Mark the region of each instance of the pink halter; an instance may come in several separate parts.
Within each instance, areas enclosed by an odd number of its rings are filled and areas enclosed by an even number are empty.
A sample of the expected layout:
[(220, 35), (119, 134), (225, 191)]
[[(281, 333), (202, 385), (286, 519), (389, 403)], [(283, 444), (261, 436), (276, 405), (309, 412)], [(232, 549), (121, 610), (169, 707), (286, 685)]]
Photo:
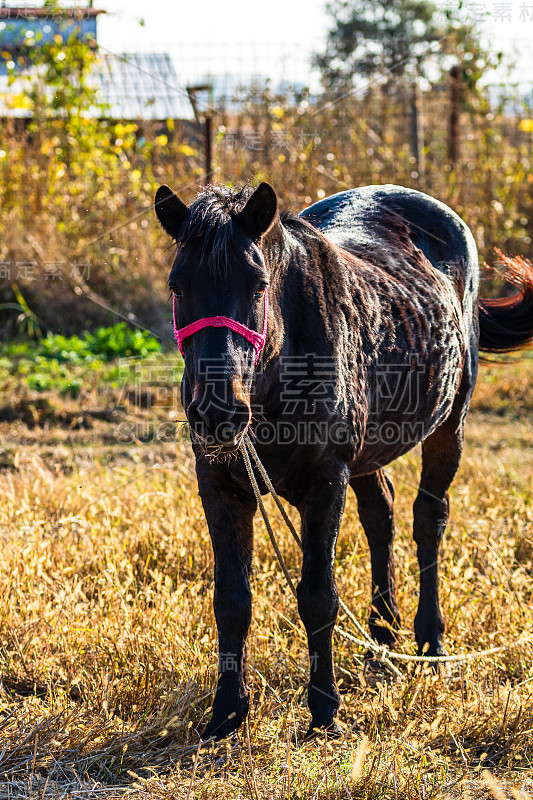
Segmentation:
[(267, 291), (265, 288), (263, 308), (264, 314), (262, 333), (259, 333), (232, 319), (224, 316), (218, 316), (202, 318), (180, 329), (177, 329), (175, 303), (175, 296), (173, 296), (173, 306), (174, 334), (180, 351), (184, 356), (183, 345), (183, 340), (206, 327), (226, 327), (239, 334), (252, 344), (256, 352), (255, 365), (257, 364), (266, 341), (268, 309)]

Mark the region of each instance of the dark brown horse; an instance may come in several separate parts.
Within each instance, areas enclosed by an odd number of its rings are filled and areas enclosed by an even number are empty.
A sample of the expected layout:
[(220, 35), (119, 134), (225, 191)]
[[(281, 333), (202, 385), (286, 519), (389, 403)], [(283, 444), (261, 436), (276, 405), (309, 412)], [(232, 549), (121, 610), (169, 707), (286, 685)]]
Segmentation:
[[(438, 548), (448, 519), (448, 490), (460, 462), (465, 417), (476, 379), (479, 350), (508, 351), (533, 341), (533, 270), (527, 267), (510, 276), (522, 285), (516, 296), (498, 301), (478, 300), (478, 256), (471, 232), (452, 210), (420, 192), (393, 186), (372, 186), (337, 194), (306, 209), (299, 216), (279, 215), (275, 191), (264, 182), (257, 189), (234, 192), (222, 187), (205, 189), (189, 208), (165, 185), (156, 192), (156, 216), (178, 247), (168, 284), (174, 295), (178, 330), (203, 319), (202, 327), (182, 340), (185, 365), (182, 398), (191, 430), (199, 487), (215, 555), (214, 607), (219, 637), (219, 677), (212, 718), (202, 736), (224, 738), (244, 721), (250, 705), (246, 687), (245, 641), (251, 617), (250, 575), (256, 502), (237, 448), (247, 428), (277, 491), (299, 510), (304, 553), (298, 593), (298, 610), (307, 631), (311, 666), (308, 699), (312, 718), (310, 728), (334, 729), (339, 700), (332, 665), (332, 633), (339, 607), (333, 568), (335, 546), (349, 485), (354, 490), (371, 553), (373, 593), (370, 629), (375, 640), (392, 646), (399, 621), (393, 563), (393, 485), (382, 468), (422, 441), (422, 475), (414, 509), (414, 533), (420, 569), (420, 598), (414, 626), (419, 651), (435, 656), (444, 654), (437, 574)], [(269, 301), (265, 347), (254, 350), (245, 331), (262, 331), (266, 309), (265, 290)]]

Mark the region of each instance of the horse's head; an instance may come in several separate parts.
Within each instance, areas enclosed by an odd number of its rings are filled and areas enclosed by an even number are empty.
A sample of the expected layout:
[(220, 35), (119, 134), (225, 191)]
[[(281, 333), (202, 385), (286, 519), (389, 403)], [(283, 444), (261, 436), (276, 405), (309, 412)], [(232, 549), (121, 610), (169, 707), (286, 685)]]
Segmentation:
[(169, 287), (173, 294), (176, 335), (184, 357), (186, 374), (182, 394), (185, 410), (193, 436), (202, 443), (207, 453), (216, 454), (237, 450), (251, 418), (250, 392), (255, 366), (261, 354), (263, 341), (261, 334), (266, 333), (267, 297), (269, 277), (260, 241), (277, 218), (277, 201), (275, 191), (264, 182), (254, 192), (232, 193), (224, 188), (204, 190), (188, 208), (166, 185), (159, 188), (155, 200), (157, 217), (165, 230), (177, 243), (177, 253), (169, 278)]

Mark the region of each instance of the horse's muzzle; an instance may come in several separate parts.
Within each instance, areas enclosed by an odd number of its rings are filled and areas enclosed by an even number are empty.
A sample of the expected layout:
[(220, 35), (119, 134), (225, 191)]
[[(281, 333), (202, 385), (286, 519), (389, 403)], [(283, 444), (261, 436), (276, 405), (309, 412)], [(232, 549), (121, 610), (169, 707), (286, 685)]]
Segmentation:
[(215, 457), (238, 452), (241, 446), (246, 429), (246, 427), (238, 436), (233, 439), (232, 443), (226, 445), (218, 444), (211, 444), (210, 439), (202, 442), (204, 450), (206, 456)]
[(192, 434), (203, 446), (207, 454), (213, 455), (234, 452), (239, 448), (244, 434), (251, 420), (251, 411), (250, 406), (243, 394), (240, 381), (234, 380), (232, 384), (232, 391), (226, 403), (222, 404), (214, 401), (201, 391), (201, 387), (195, 387), (192, 400), (187, 409), (187, 416)]

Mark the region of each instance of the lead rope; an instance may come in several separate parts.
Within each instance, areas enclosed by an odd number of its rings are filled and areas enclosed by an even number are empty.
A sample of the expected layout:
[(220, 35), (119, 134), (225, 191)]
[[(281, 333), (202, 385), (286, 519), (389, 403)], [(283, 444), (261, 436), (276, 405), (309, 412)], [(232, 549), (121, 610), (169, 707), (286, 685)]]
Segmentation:
[(271, 542), (292, 594), (296, 597), (296, 591), (293, 583), (279, 548), (268, 517), (261, 495), (253, 469), (246, 447), (241, 444), (241, 449), (246, 469), (258, 504)]
[[(268, 489), (300, 550), (303, 550), (302, 542), (283, 506), (275, 489), (251, 441), (248, 433), (246, 432), (241, 443), (241, 451), (247, 472), (262, 516), (267, 530), (268, 535), (293, 596), (297, 599), (297, 593), (283, 558), (265, 508), (254, 471), (251, 463), (249, 454), (250, 452)], [(361, 646), (370, 648), (380, 659), (385, 664), (398, 676), (402, 675), (395, 665), (390, 662), (386, 648), (378, 645), (371, 639), (355, 617), (339, 597), (339, 604), (352, 622), (365, 638), (363, 642), (336, 625), (335, 629), (341, 636)]]
[[(360, 646), (366, 647), (376, 656), (377, 660), (388, 666), (394, 674), (401, 677), (401, 673), (396, 666), (392, 663), (391, 659), (407, 662), (426, 663), (459, 663), (477, 659), (505, 651), (524, 643), (533, 640), (533, 634), (524, 633), (514, 642), (507, 645), (493, 647), (480, 651), (461, 655), (443, 656), (417, 656), (393, 652), (384, 645), (379, 645), (370, 637), (354, 615), (340, 597), (338, 604), (363, 637), (362, 641), (335, 625), (335, 630), (344, 638)], [(264, 481), (292, 535), (301, 550), (303, 549), (301, 540), (284, 508), (274, 487), (250, 439), (247, 431), (241, 442), (240, 448), (251, 485), (267, 530), (268, 535), (292, 594), (297, 597), (296, 591), (280, 550), (265, 508), (250, 458), (250, 453)]]

